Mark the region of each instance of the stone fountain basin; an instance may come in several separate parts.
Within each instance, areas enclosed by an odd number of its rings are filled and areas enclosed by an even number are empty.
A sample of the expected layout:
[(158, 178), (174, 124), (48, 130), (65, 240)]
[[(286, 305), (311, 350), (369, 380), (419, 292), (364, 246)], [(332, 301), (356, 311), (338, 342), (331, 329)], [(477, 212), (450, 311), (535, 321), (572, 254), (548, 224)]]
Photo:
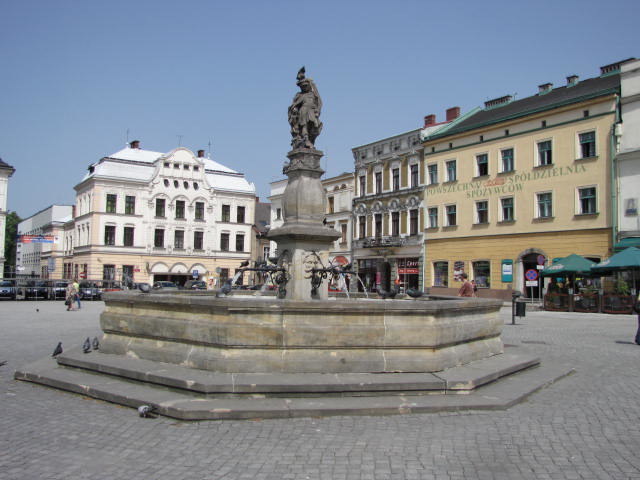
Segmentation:
[(105, 335), (100, 345), (102, 353), (115, 354), (223, 373), (339, 373), (434, 372), (461, 365), (502, 353), (503, 345), (500, 336), (503, 324), (498, 314), (502, 302), (498, 300), (454, 297), (437, 299), (385, 300), (375, 299), (312, 301), (279, 300), (271, 297), (248, 296), (217, 298), (212, 295), (196, 295), (129, 292), (116, 292), (105, 295), (106, 307), (99, 320)]

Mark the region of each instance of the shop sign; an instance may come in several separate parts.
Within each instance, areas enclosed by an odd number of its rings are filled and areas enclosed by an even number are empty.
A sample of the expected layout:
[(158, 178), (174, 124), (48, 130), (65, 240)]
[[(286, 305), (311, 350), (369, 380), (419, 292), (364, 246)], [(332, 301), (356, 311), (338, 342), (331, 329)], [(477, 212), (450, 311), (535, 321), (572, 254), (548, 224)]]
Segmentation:
[(464, 261), (455, 261), (454, 264), (454, 281), (462, 281), (462, 275), (464, 272)]
[(513, 260), (509, 259), (502, 259), (502, 267), (501, 271), (502, 277), (502, 282), (509, 283), (513, 282)]

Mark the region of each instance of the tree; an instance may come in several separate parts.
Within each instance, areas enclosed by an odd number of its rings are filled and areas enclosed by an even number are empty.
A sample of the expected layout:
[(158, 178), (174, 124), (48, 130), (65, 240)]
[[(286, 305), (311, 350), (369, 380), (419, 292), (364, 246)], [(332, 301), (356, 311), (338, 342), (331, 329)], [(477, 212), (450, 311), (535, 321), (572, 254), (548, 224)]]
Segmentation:
[(18, 225), (22, 220), (14, 210), (6, 215), (5, 244), (5, 277), (10, 272), (15, 272), (16, 260), (16, 245), (17, 243), (16, 238)]

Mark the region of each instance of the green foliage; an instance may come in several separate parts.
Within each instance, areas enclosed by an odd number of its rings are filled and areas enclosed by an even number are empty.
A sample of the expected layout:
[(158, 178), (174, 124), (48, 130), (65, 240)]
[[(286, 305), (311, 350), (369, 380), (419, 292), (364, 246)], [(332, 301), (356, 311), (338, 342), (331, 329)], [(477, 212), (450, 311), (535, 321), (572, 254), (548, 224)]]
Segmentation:
[(620, 295), (629, 295), (630, 293), (630, 288), (628, 284), (623, 278), (620, 277), (616, 280), (615, 285), (615, 292)]
[(22, 220), (15, 211), (7, 213), (6, 219), (5, 242), (5, 272), (15, 272), (16, 258), (16, 238), (18, 225)]

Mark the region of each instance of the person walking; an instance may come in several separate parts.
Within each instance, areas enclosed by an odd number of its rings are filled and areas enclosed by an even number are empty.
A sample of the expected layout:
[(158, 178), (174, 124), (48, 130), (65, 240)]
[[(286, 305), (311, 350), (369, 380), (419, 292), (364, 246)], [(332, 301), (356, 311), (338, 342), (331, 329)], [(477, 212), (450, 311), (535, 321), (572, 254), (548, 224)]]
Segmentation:
[(76, 277), (73, 282), (73, 286), (75, 290), (75, 300), (77, 303), (77, 307), (78, 311), (81, 307), (80, 294), (80, 288)]
[(473, 285), (468, 280), (468, 276), (466, 273), (462, 273), (461, 276), (463, 283), (459, 290), (458, 295), (458, 296), (465, 297), (473, 297), (474, 293)]
[(69, 282), (66, 288), (65, 295), (65, 304), (67, 307), (67, 311), (69, 311), (73, 310), (73, 304), (75, 300), (76, 295), (76, 291), (74, 287), (74, 283), (73, 282)]

